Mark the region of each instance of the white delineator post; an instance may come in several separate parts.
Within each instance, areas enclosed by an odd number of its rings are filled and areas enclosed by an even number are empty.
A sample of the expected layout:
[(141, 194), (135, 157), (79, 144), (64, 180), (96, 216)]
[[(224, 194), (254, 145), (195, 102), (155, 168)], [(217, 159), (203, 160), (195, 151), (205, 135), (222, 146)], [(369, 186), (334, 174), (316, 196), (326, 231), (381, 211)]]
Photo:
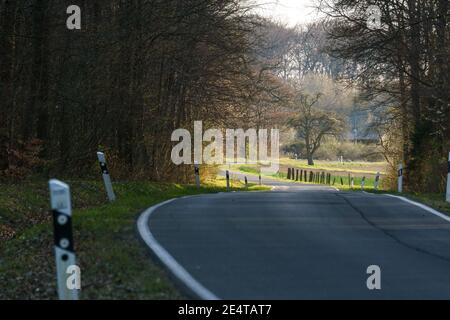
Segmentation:
[(449, 202), (450, 202), (450, 153), (449, 151), (448, 165), (448, 169), (447, 182), (446, 197), (446, 201)]
[(374, 185), (374, 190), (377, 191), (379, 186), (380, 172), (377, 172)]
[(105, 187), (109, 201), (112, 202), (116, 200), (116, 197), (114, 192), (113, 189), (109, 172), (107, 166), (106, 161), (105, 154), (101, 152), (97, 152), (97, 155), (101, 170), (103, 177)]
[(398, 176), (398, 192), (401, 193), (402, 193), (403, 189), (403, 164), (401, 164), (399, 165)]
[(226, 172), (226, 181), (227, 191), (229, 191), (230, 187), (230, 175), (228, 169)]
[(68, 278), (70, 275), (66, 272), (70, 266), (76, 265), (76, 259), (74, 249), (72, 230), (72, 215), (70, 189), (68, 185), (58, 180), (50, 180), (49, 184), (51, 203), (51, 208), (53, 216), (54, 230), (54, 247), (56, 263), (58, 296), (60, 300), (78, 300), (78, 289), (69, 289), (67, 283)]
[(200, 188), (200, 177), (199, 164), (197, 162), (194, 164), (194, 168), (195, 178), (197, 188)]

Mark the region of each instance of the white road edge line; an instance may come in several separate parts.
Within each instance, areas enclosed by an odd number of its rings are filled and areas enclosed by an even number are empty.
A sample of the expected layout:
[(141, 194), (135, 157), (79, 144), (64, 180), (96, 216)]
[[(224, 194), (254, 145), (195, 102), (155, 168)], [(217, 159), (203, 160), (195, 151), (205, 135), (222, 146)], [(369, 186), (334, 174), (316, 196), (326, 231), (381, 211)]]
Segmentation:
[[(399, 199), (403, 201), (418, 207), (431, 213), (449, 222), (450, 222), (450, 217), (430, 207), (418, 202), (409, 199), (405, 197), (389, 194), (381, 194), (381, 196), (387, 196)], [(368, 195), (378, 196), (376, 194), (364, 191), (362, 192)]]
[(427, 211), (449, 222), (450, 222), (450, 217), (440, 212), (425, 205), (411, 200), (401, 196), (398, 196), (389, 194), (385, 194), (385, 196), (387, 196), (399, 199), (403, 201), (421, 208), (422, 209)]
[(142, 238), (148, 246), (166, 267), (185, 285), (197, 295), (200, 299), (207, 300), (220, 300), (217, 296), (207, 289), (189, 274), (158, 242), (150, 231), (148, 223), (151, 216), (154, 212), (157, 209), (178, 199), (179, 198), (175, 198), (150, 207), (141, 214), (137, 221), (138, 230)]

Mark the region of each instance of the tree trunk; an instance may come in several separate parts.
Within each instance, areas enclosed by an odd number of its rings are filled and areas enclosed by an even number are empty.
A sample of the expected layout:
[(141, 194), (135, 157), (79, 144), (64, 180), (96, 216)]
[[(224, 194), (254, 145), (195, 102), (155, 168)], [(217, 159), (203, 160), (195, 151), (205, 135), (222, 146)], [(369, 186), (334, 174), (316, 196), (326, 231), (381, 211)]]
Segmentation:
[(8, 124), (12, 102), (13, 92), (12, 88), (13, 50), (13, 40), (14, 20), (12, 19), (16, 2), (7, 0), (3, 2), (0, 8), (1, 14), (0, 37), (0, 94), (2, 101), (0, 104), (0, 171), (3, 171), (9, 168), (8, 150), (11, 138), (8, 131)]
[(33, 7), (33, 14), (32, 31), (33, 37), (32, 42), (33, 58), (31, 71), (29, 99), (26, 107), (24, 111), (24, 121), (22, 125), (22, 132), (23, 140), (26, 141), (34, 137), (35, 119), (37, 115), (37, 133), (39, 138), (43, 140), (47, 138), (48, 117), (47, 116), (48, 112), (46, 103), (47, 101), (48, 79), (47, 75), (48, 69), (48, 58), (47, 45), (45, 41), (48, 35), (48, 30), (46, 27), (46, 17), (48, 5), (48, 1), (44, 0), (35, 0)]
[(308, 165), (310, 166), (314, 166), (313, 154), (309, 152), (307, 154)]

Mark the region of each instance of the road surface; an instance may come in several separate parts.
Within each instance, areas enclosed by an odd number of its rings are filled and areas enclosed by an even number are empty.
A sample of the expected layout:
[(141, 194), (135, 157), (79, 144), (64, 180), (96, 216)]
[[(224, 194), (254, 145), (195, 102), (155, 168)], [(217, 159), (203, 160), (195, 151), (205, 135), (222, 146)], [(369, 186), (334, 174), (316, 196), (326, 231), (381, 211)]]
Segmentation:
[[(198, 295), (204, 298), (237, 299), (450, 299), (450, 222), (410, 203), (384, 195), (376, 195), (359, 192), (340, 192), (330, 187), (302, 185), (264, 179), (264, 184), (272, 184), (276, 187), (270, 192), (224, 193), (198, 196), (179, 199), (153, 209), (140, 219), (141, 225), (145, 224), (147, 235), (162, 254), (172, 272), (182, 270), (176, 276), (196, 293), (203, 290), (211, 295)], [(367, 267), (377, 265), (381, 270), (381, 290), (369, 290), (367, 286)]]

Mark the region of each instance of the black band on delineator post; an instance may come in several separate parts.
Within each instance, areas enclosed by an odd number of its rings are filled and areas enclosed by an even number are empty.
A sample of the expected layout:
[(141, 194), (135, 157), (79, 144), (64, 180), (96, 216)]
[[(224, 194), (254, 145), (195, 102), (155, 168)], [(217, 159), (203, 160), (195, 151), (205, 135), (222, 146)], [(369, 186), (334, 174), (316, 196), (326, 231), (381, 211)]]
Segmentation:
[(71, 216), (69, 216), (56, 210), (52, 210), (53, 217), (54, 233), (54, 245), (64, 250), (74, 253), (74, 248), (72, 226), (72, 220)]
[(102, 174), (109, 174), (108, 167), (107, 169), (107, 164), (103, 162), (99, 162)]

